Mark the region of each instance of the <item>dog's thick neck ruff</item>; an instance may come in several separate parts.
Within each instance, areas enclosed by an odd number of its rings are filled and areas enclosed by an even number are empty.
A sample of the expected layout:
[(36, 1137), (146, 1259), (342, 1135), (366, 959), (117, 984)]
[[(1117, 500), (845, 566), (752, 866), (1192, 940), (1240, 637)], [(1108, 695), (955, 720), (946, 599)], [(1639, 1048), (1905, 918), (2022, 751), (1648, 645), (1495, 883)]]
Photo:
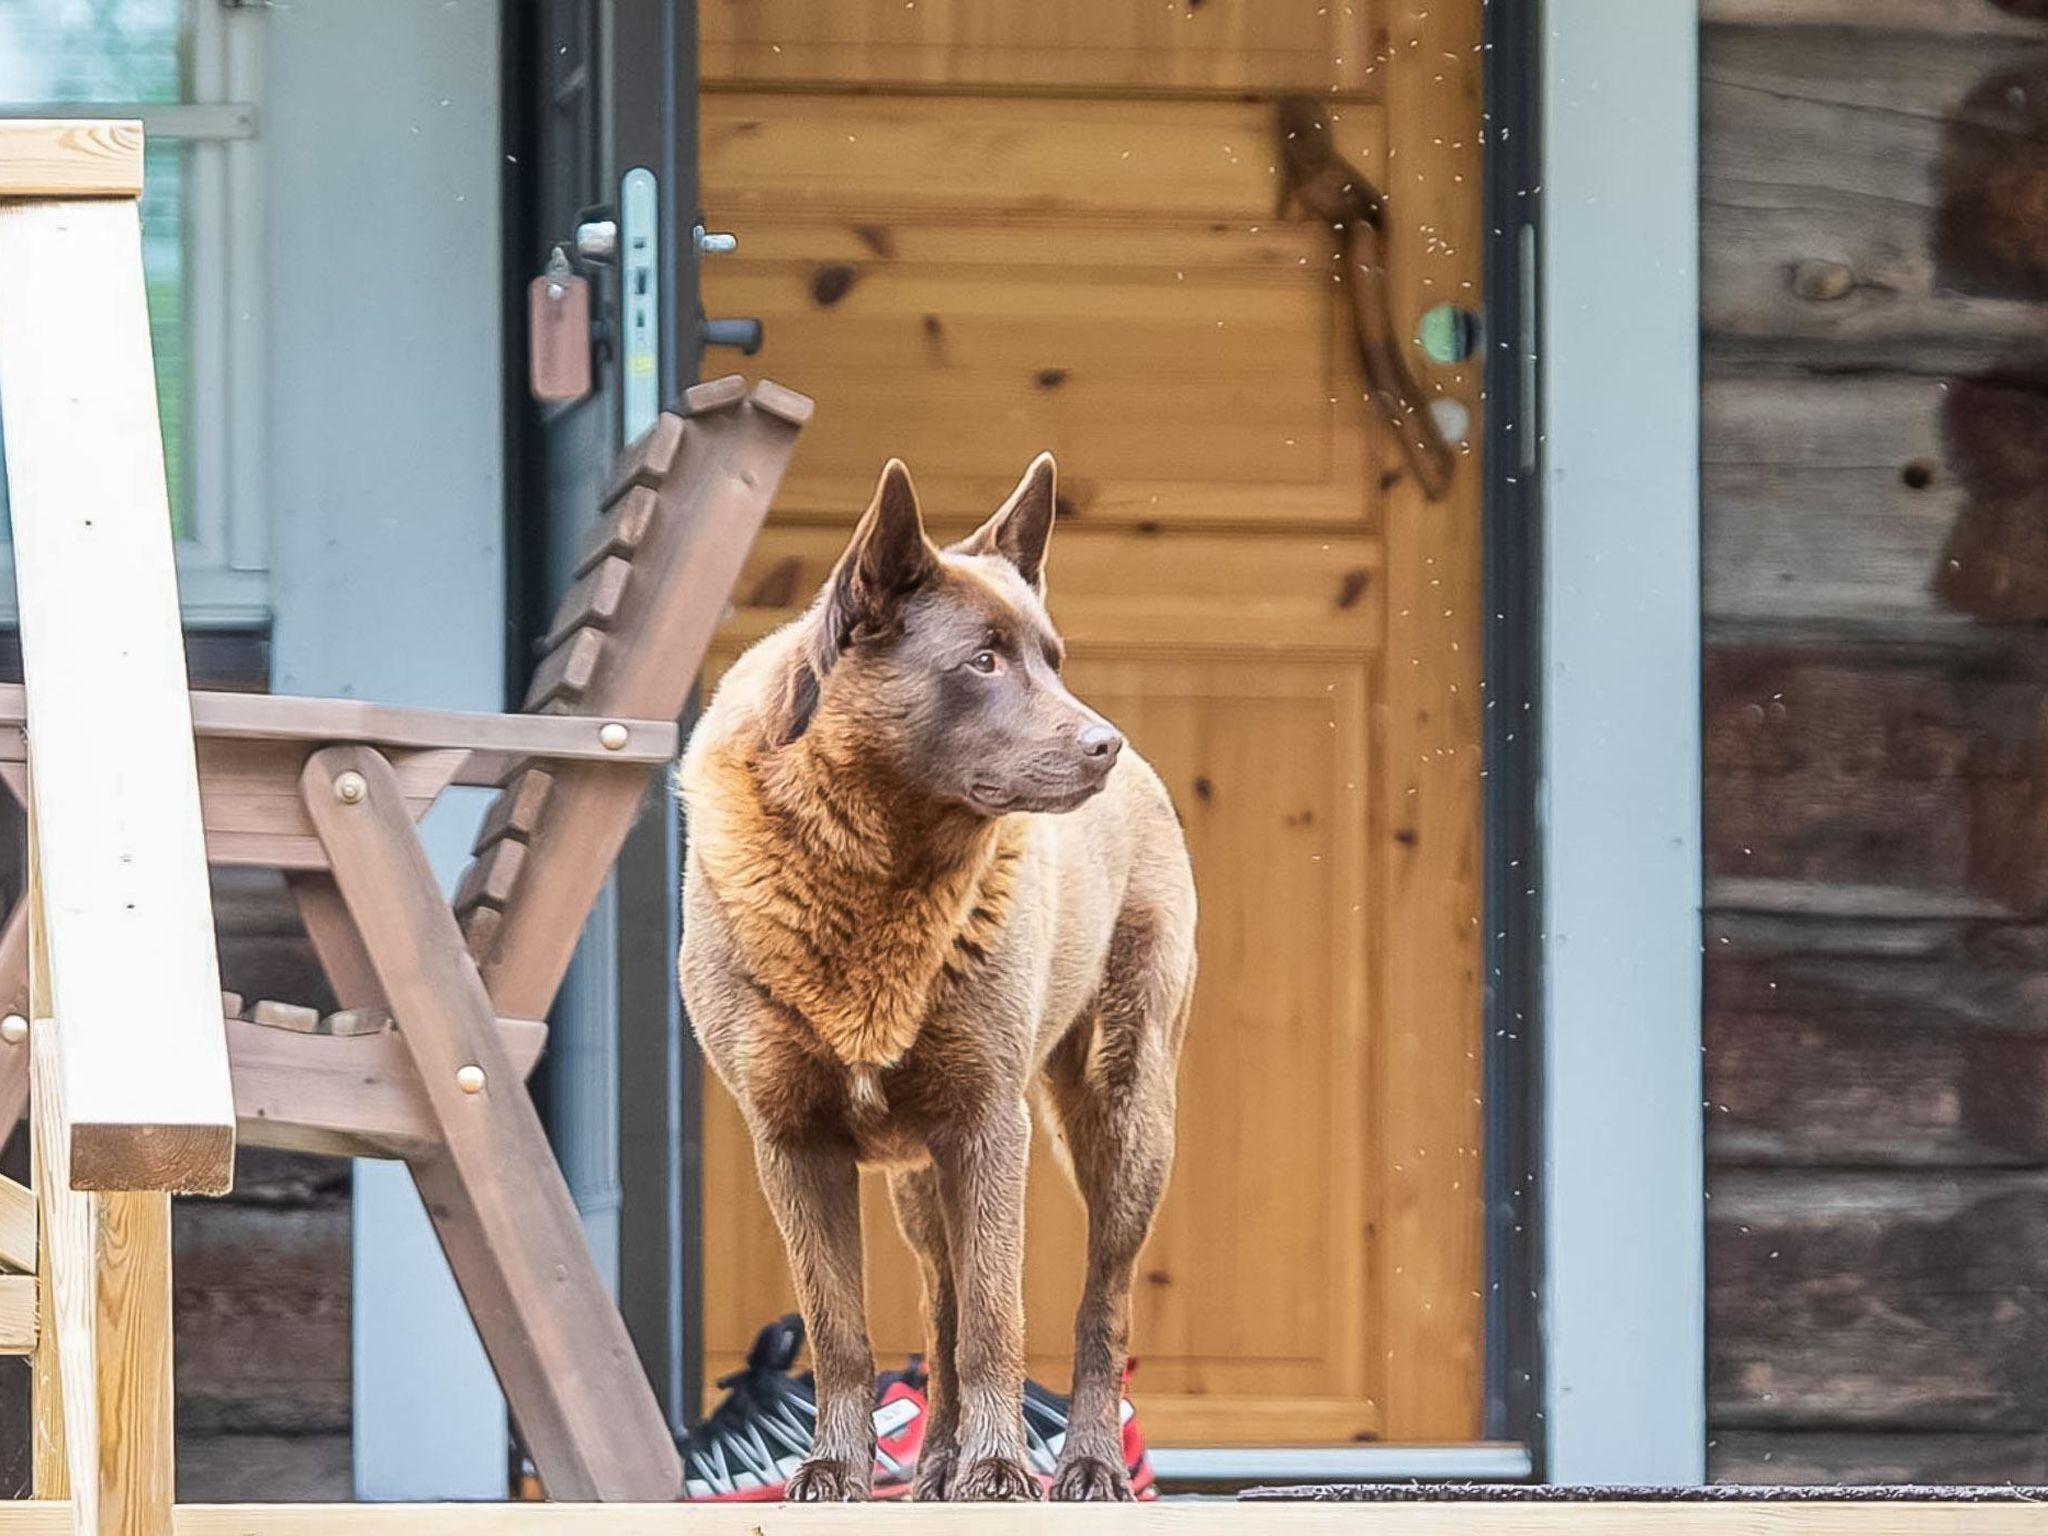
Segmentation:
[(981, 963), (1008, 910), (1026, 827), (1023, 816), (987, 817), (910, 792), (877, 768), (827, 710), (794, 743), (725, 746), (701, 765), (717, 790), (694, 800), (715, 810), (715, 823), (692, 832), (696, 856), (755, 983), (777, 1002), (801, 1016), (835, 1057), (866, 1080), (905, 1057), (948, 980)]

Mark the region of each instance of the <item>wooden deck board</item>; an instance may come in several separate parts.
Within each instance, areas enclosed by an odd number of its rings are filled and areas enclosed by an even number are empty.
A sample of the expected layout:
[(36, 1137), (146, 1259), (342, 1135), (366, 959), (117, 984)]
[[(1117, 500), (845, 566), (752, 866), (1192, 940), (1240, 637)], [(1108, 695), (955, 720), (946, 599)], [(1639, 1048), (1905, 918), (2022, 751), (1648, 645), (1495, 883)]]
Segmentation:
[[(1116, 1536), (1137, 1532), (1200, 1536), (1278, 1531), (1308, 1536), (1460, 1536), (1471, 1531), (1487, 1536), (1616, 1536), (1643, 1531), (1658, 1536), (2033, 1536), (2042, 1527), (2040, 1506), (2024, 1503), (1805, 1502), (1777, 1503), (1730, 1500), (1710, 1503), (1348, 1503), (975, 1506), (970, 1523), (987, 1536), (1054, 1536), (1071, 1532)], [(878, 1531), (949, 1532), (962, 1528), (964, 1508), (950, 1505), (599, 1505), (583, 1504), (381, 1505), (182, 1505), (176, 1509), (176, 1536), (415, 1536), (671, 1536), (855, 1536)], [(0, 1536), (57, 1536), (68, 1531), (66, 1509), (57, 1503), (0, 1503)]]

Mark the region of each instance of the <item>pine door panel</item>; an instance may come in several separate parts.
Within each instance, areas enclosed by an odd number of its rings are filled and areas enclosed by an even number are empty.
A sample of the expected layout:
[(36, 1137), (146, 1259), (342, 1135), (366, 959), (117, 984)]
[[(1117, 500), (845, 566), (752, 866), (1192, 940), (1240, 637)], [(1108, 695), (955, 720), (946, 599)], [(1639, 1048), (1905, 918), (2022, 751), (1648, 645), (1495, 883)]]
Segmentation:
[[(1479, 1124), (1479, 500), (1476, 456), (1442, 502), (1426, 503), (1364, 398), (1323, 227), (1274, 217), (1273, 92), (1321, 80), (1345, 154), (1388, 184), (1398, 315), (1478, 298), (1477, 0), (1390, 0), (1348, 8), (1210, 0), (1200, 7), (985, 7), (940, 0), (706, 0), (703, 199), (742, 247), (703, 270), (708, 312), (761, 316), (768, 344), (749, 368), (805, 390), (819, 402), (719, 637), (712, 673), (817, 591), (889, 454), (907, 459), (938, 537), (962, 533), (995, 505), (1041, 448), (1060, 455), (1062, 507), (1049, 576), (1076, 689), (1116, 720), (1165, 777), (1188, 832), (1201, 899), (1201, 970), (1182, 1081), (1178, 1166), (1135, 1296), (1136, 1390), (1154, 1443), (1254, 1445), (1474, 1439), (1480, 1431), (1483, 1262)], [(783, 1256), (736, 1111), (715, 1087), (706, 1098), (706, 1367), (734, 1368), (757, 1326), (792, 1305)], [(1077, 1201), (1040, 1140), (1030, 1196), (1027, 1287), (1032, 1373), (1064, 1387), (1085, 1237)], [(884, 1363), (920, 1347), (916, 1283), (878, 1180), (865, 1208), (872, 1327)], [(1426, 386), (1480, 412), (1476, 372), (1413, 357)]]

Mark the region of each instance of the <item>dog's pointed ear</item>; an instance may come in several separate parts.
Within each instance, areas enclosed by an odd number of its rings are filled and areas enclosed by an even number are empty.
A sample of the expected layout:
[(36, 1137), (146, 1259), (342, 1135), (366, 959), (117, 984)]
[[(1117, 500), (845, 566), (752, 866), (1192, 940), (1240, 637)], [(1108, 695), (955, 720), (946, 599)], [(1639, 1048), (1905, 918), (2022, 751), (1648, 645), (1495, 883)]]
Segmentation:
[(979, 529), (953, 548), (965, 554), (997, 554), (1009, 560), (1033, 588), (1044, 593), (1046, 551), (1056, 512), (1056, 461), (1049, 451), (1034, 459), (1010, 497)]
[(904, 463), (892, 457), (883, 470), (875, 492), (832, 576), (825, 607), (819, 675), (862, 633), (885, 633), (894, 621), (898, 605), (936, 572), (939, 555), (925, 534), (916, 494)]

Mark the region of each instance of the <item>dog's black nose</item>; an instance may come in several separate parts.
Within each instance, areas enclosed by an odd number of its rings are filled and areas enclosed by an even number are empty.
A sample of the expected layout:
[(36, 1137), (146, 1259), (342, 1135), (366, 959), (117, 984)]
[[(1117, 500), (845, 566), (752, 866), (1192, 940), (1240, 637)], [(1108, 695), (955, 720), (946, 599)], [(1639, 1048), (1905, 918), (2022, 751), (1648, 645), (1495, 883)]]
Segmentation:
[(1085, 727), (1078, 735), (1077, 742), (1083, 754), (1089, 758), (1113, 760), (1119, 752), (1123, 743), (1122, 734), (1106, 723), (1099, 722)]

